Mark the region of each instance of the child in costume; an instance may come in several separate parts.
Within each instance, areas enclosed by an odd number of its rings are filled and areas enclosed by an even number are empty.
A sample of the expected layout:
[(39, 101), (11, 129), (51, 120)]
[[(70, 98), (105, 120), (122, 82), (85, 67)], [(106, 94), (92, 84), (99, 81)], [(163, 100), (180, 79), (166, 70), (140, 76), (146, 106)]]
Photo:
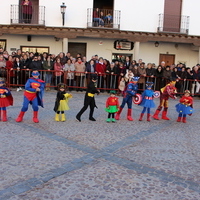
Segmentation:
[(191, 115), (193, 112), (193, 99), (190, 95), (190, 91), (189, 90), (185, 90), (184, 94), (180, 100), (180, 104), (179, 102), (175, 107), (176, 107), (176, 111), (179, 113), (178, 117), (177, 122), (181, 122), (181, 118), (183, 123), (186, 123), (186, 115)]
[(120, 115), (126, 103), (128, 107), (127, 117), (127, 120), (132, 121), (133, 121), (133, 119), (131, 115), (132, 115), (132, 96), (133, 98), (136, 94), (138, 89), (138, 85), (137, 83), (140, 77), (134, 77), (133, 76), (132, 81), (129, 82), (124, 92), (123, 100), (118, 112), (116, 114), (115, 119), (118, 120), (120, 119)]
[(4, 122), (8, 121), (7, 120), (7, 112), (6, 107), (13, 105), (13, 98), (11, 93), (8, 88), (5, 87), (5, 79), (1, 77), (0, 78), (0, 120)]
[(176, 81), (172, 80), (174, 81), (172, 81), (164, 87), (160, 89), (161, 93), (160, 98), (160, 103), (157, 109), (152, 117), (157, 120), (159, 120), (159, 117), (158, 116), (163, 107), (164, 107), (164, 109), (162, 113), (162, 119), (167, 120), (171, 120), (167, 117), (168, 105), (169, 97), (173, 98), (171, 99), (176, 99), (176, 98), (175, 94), (177, 93), (175, 85), (176, 83)]
[(139, 121), (142, 121), (143, 116), (147, 109), (147, 121), (150, 121), (150, 109), (155, 107), (155, 104), (153, 100), (154, 96), (154, 91), (152, 90), (153, 82), (146, 82), (146, 90), (144, 90), (144, 92), (142, 94), (142, 101), (139, 105), (144, 107), (140, 115)]
[[(55, 113), (56, 111), (55, 117), (55, 121), (61, 121), (63, 122), (66, 121), (65, 113), (64, 112), (65, 110), (69, 110), (68, 102), (69, 98), (72, 98), (72, 95), (68, 93), (66, 93), (66, 85), (62, 83), (61, 82), (58, 86), (58, 89), (57, 96), (54, 108)], [(61, 114), (61, 120), (60, 119), (60, 112)]]
[(43, 95), (45, 86), (45, 82), (43, 80), (39, 79), (40, 74), (37, 70), (33, 70), (31, 74), (32, 76), (27, 81), (25, 85), (24, 97), (23, 106), (19, 115), (16, 120), (16, 122), (21, 122), (23, 119), (25, 113), (28, 109), (29, 102), (32, 106), (33, 110), (33, 122), (37, 123), (39, 122), (38, 117), (38, 110), (39, 110), (38, 106), (44, 107), (43, 106)]
[(114, 115), (117, 111), (118, 113), (119, 107), (119, 102), (117, 97), (115, 96), (116, 92), (117, 91), (112, 90), (111, 92), (110, 90), (110, 96), (107, 100), (106, 102), (106, 106), (105, 111), (108, 112), (108, 117), (106, 121), (107, 122), (112, 122), (110, 121), (114, 122), (116, 121), (114, 117)]
[(87, 87), (87, 89), (85, 95), (84, 101), (84, 105), (77, 115), (76, 116), (76, 120), (79, 122), (81, 122), (81, 117), (83, 113), (87, 110), (88, 106), (90, 106), (89, 119), (91, 121), (96, 121), (96, 120), (93, 116), (95, 106), (97, 108), (95, 101), (95, 92), (98, 95), (100, 92), (101, 91), (97, 89), (97, 84), (98, 76), (96, 74), (92, 74), (91, 76), (91, 80)]

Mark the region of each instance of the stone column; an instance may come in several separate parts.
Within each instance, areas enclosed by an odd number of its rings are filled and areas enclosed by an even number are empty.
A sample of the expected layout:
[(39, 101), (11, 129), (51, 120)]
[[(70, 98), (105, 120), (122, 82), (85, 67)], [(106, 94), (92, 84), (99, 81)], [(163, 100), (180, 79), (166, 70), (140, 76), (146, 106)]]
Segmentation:
[(137, 42), (134, 43), (134, 51), (133, 60), (136, 60), (138, 63), (139, 57), (140, 59), (139, 54), (140, 46), (140, 42), (135, 41)]
[(63, 38), (62, 45), (62, 52), (64, 52), (66, 54), (68, 51), (68, 38)]

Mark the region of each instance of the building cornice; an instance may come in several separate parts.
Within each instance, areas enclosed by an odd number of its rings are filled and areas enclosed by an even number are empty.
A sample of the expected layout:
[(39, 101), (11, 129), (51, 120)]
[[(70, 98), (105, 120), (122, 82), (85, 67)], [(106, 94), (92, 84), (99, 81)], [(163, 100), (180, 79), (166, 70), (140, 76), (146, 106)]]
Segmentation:
[(54, 36), (52, 37), (63, 38), (81, 38), (79, 37), (95, 38), (104, 39), (102, 38), (111, 39), (125, 39), (131, 41), (145, 42), (152, 41), (166, 42), (183, 43), (190, 43), (195, 45), (196, 46), (200, 46), (200, 36), (196, 36), (176, 33), (154, 32), (146, 32), (126, 31), (113, 29), (103, 28), (80, 28), (58, 27), (51, 27), (35, 25), (0, 25), (0, 35), (8, 34), (27, 35)]

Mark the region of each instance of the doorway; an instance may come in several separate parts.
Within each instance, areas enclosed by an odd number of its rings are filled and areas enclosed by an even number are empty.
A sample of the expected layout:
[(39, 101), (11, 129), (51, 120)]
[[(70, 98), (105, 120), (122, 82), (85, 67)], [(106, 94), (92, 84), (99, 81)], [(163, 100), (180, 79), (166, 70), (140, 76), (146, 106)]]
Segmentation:
[(78, 53), (81, 54), (82, 58), (84, 56), (86, 56), (86, 48), (87, 44), (85, 43), (77, 43), (69, 42), (68, 45), (68, 52), (70, 52), (73, 57), (76, 58)]
[(159, 63), (160, 65), (163, 60), (165, 62), (165, 66), (170, 66), (174, 64), (175, 64), (175, 55), (173, 54), (160, 54)]
[(109, 9), (113, 10), (113, 0), (100, 0), (102, 1), (97, 0), (93, 0), (93, 6), (94, 8), (105, 9)]

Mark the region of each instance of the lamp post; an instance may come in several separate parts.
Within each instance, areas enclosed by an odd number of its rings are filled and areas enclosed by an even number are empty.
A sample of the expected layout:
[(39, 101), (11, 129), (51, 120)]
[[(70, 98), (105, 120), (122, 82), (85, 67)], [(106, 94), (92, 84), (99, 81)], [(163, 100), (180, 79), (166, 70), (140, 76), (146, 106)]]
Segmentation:
[(62, 24), (64, 27), (64, 21), (65, 23), (64, 19), (65, 17), (66, 6), (64, 2), (63, 2), (61, 6), (60, 6), (62, 17)]

